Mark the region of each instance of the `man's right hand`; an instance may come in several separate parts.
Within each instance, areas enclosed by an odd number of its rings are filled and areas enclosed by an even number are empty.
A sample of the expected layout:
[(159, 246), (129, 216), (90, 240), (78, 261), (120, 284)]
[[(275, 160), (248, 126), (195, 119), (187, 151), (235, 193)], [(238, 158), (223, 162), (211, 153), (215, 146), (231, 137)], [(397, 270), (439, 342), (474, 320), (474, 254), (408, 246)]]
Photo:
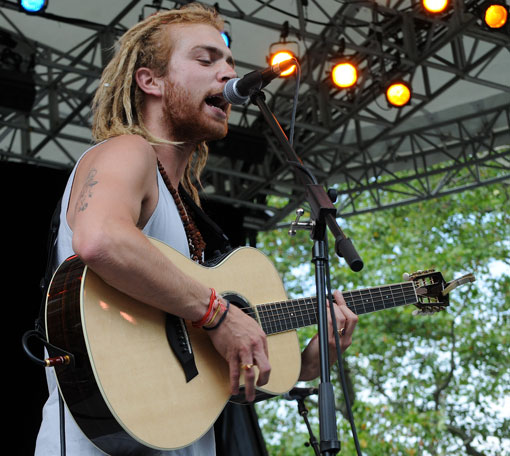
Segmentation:
[(268, 351), (266, 335), (258, 323), (252, 318), (232, 304), (225, 319), (218, 328), (207, 332), (216, 350), (228, 362), (230, 375), (231, 391), (233, 395), (239, 394), (239, 382), (241, 370), (243, 370), (245, 382), (245, 393), (247, 401), (253, 401), (255, 397), (255, 391), (256, 369), (250, 367), (242, 369), (242, 365), (247, 366), (256, 365), (259, 373), (256, 385), (263, 386), (268, 382), (271, 368), (268, 358)]

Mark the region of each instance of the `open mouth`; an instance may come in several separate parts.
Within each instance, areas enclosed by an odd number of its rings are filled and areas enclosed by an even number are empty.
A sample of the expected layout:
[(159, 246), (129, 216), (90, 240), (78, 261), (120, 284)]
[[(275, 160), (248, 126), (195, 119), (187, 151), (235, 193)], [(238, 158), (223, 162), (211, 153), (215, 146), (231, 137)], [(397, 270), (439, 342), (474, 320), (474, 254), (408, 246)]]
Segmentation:
[(228, 106), (228, 102), (224, 99), (222, 94), (215, 94), (217, 95), (212, 95), (205, 98), (205, 103), (208, 105), (221, 110), (222, 111), (226, 113), (227, 111)]

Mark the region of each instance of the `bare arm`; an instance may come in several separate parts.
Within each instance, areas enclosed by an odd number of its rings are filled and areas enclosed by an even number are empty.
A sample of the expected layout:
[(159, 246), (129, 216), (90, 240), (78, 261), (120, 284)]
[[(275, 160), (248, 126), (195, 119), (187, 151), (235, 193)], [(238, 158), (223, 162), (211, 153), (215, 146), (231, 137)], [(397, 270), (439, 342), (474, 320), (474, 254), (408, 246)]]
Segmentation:
[(143, 139), (135, 137), (118, 137), (98, 146), (87, 154), (79, 165), (74, 182), (67, 215), (69, 224), (73, 232), (73, 248), (86, 264), (112, 286), (141, 301), (164, 310), (192, 320), (200, 318), (208, 301), (209, 289), (183, 274), (150, 243), (140, 229), (148, 215), (155, 207), (158, 198), (156, 180), (156, 157), (152, 149)]
[[(183, 273), (156, 248), (150, 242), (140, 230), (156, 206), (158, 196), (157, 192), (156, 157), (152, 147), (141, 138), (127, 136), (114, 138), (90, 151), (82, 160), (77, 170), (67, 215), (68, 221), (73, 233), (73, 249), (89, 267), (97, 273), (106, 283), (144, 303), (192, 321), (200, 320), (208, 308), (210, 288)], [(232, 392), (238, 394), (240, 364), (257, 364), (259, 369), (258, 386), (267, 383), (270, 371), (265, 335), (257, 323), (233, 306), (222, 324), (217, 330), (207, 332), (217, 350), (229, 362)], [(255, 371), (245, 371), (247, 399), (252, 400), (254, 395)]]

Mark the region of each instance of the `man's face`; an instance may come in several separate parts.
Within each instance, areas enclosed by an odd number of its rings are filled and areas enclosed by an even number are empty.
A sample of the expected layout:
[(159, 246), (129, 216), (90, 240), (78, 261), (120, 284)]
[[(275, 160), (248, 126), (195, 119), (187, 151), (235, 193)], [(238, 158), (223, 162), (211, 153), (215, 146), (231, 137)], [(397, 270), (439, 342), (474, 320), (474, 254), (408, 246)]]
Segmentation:
[(163, 114), (163, 120), (169, 131), (171, 139), (178, 141), (197, 142), (222, 138), (227, 134), (230, 105), (223, 100), (222, 92), (226, 81), (236, 76), (231, 52), (225, 44), (219, 31), (210, 25), (196, 24), (179, 24), (170, 26), (168, 31), (170, 38), (174, 43), (165, 80), (165, 88)]

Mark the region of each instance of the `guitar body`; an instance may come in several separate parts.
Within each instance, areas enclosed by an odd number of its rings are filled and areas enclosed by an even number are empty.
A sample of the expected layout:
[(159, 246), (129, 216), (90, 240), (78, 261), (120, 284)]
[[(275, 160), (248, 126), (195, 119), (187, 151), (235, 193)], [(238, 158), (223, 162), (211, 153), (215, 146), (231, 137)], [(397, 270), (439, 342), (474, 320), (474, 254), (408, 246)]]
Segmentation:
[[(158, 451), (184, 447), (201, 437), (214, 423), (230, 397), (230, 387), (228, 365), (212, 346), (206, 331), (187, 326), (198, 372), (197, 376), (187, 383), (184, 373), (167, 340), (165, 329), (166, 313), (131, 298), (110, 287), (76, 257), (63, 263), (54, 275), (49, 291), (46, 306), (46, 327), (49, 342), (75, 355), (75, 365), (55, 367), (59, 387), (68, 408), (82, 431), (97, 447), (109, 454), (151, 454), (151, 449)], [(166, 256), (184, 272), (223, 295), (236, 294), (256, 308), (258, 304), (287, 299), (283, 285), (275, 268), (265, 255), (253, 248), (241, 248), (234, 251), (214, 267), (208, 268), (194, 263), (165, 244), (150, 239)], [(269, 357), (272, 369), (269, 383), (260, 390), (272, 394), (281, 394), (291, 389), (298, 379), (300, 368), (300, 348), (295, 330), (268, 336)]]

